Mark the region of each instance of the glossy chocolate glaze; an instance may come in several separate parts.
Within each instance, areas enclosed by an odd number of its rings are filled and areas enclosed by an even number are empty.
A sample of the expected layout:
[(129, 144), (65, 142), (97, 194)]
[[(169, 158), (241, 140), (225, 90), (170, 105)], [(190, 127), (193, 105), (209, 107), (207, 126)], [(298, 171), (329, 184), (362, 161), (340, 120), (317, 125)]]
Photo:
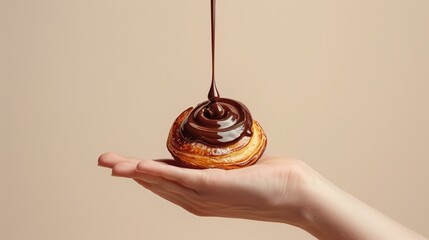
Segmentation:
[(216, 0), (211, 0), (211, 36), (212, 58), (212, 77), (211, 86), (208, 95), (208, 101), (201, 103), (196, 107), (193, 110), (183, 122), (180, 129), (182, 134), (186, 139), (214, 146), (221, 146), (230, 144), (236, 142), (245, 136), (251, 136), (252, 134), (251, 129), (253, 120), (249, 111), (246, 106), (239, 102), (231, 99), (221, 98), (216, 86), (215, 75), (215, 18)]

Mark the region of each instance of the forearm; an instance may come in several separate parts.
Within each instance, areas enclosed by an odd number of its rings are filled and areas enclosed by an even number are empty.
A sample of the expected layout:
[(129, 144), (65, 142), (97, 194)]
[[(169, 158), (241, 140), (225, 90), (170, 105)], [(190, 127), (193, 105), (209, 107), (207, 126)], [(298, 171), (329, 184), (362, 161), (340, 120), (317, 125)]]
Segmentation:
[(335, 239), (342, 240), (376, 240), (385, 239), (394, 240), (396, 239), (401, 240), (405, 239), (412, 240), (427, 240), (427, 239), (405, 227), (365, 204), (359, 200), (326, 181), (318, 182), (316, 188), (310, 192), (303, 213), (305, 219), (303, 228), (319, 239), (323, 240), (327, 239), (331, 240)]

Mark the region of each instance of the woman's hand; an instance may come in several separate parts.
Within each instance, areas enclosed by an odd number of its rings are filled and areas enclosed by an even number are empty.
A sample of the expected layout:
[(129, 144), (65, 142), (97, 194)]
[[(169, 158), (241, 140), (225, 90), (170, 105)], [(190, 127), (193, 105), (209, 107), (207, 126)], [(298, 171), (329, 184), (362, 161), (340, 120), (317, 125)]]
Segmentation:
[(253, 166), (235, 170), (207, 169), (203, 170), (189, 169), (176, 166), (174, 160), (141, 160), (108, 153), (100, 156), (98, 165), (112, 168), (112, 175), (134, 179), (141, 185), (158, 195), (198, 216), (213, 216), (239, 218), (287, 223), (300, 227), (320, 239), (369, 240), (392, 239), (428, 240), (389, 218), (333, 185), (301, 161), (273, 155), (265, 155)]
[(318, 181), (317, 174), (310, 168), (302, 162), (298, 160), (272, 155), (265, 155), (253, 166), (235, 170), (208, 169), (202, 170), (190, 169), (174, 166), (174, 160), (142, 160), (120, 156), (112, 153), (108, 153), (99, 156), (99, 165), (112, 168), (112, 175), (117, 176), (131, 178), (150, 191), (198, 216), (216, 216), (282, 222), (299, 226), (303, 223), (305, 214), (304, 210), (310, 191)]

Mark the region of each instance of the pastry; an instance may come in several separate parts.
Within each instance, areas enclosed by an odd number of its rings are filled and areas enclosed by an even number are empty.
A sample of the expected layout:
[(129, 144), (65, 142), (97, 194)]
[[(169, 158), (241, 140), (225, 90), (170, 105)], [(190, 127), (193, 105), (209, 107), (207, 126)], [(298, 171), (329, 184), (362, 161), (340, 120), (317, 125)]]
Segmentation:
[[(244, 105), (229, 99), (220, 99), (220, 102), (213, 103), (207, 102), (201, 103), (197, 107), (187, 109), (178, 116), (174, 122), (169, 133), (167, 143), (167, 147), (174, 159), (179, 161), (186, 166), (194, 168), (213, 168), (232, 169), (244, 167), (254, 164), (264, 152), (267, 142), (266, 136), (259, 123), (252, 119)], [(242, 111), (238, 116), (236, 109), (232, 110), (224, 110), (224, 114), (222, 118), (217, 119), (215, 118), (211, 119), (208, 112), (212, 110), (210, 106), (217, 104), (226, 108), (240, 106)], [(228, 103), (235, 103), (233, 106)]]
[(214, 72), (214, 67), (215, 33), (214, 29), (215, 9), (215, 0), (211, 0), (212, 60), (212, 81), (210, 90), (208, 96), (208, 101), (201, 103), (194, 108), (190, 108), (181, 113), (174, 122), (170, 130), (167, 141), (167, 147), (173, 158), (181, 163), (185, 166), (193, 168), (211, 168), (234, 169), (252, 165), (261, 157), (266, 147), (267, 139), (265, 134), (259, 123), (252, 119), (250, 112), (244, 104), (234, 100), (220, 97), (219, 93), (216, 87)]
[[(267, 140), (265, 133), (259, 123), (253, 119), (249, 111), (246, 106), (239, 102), (231, 99), (217, 97), (209, 93), (209, 100), (199, 104), (194, 108), (188, 108), (179, 115), (174, 122), (170, 130), (167, 141), (167, 147), (174, 159), (180, 161), (183, 165), (194, 168), (213, 168), (232, 169), (244, 167), (254, 164), (261, 156), (266, 148)], [(216, 88), (212, 84), (211, 92)]]

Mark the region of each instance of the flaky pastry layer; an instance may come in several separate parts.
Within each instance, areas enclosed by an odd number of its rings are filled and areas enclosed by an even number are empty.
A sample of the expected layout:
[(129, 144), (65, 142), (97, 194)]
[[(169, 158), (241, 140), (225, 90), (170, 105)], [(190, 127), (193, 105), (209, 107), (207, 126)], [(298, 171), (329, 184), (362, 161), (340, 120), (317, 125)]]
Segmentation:
[(189, 167), (196, 168), (211, 168), (234, 169), (252, 165), (260, 158), (265, 150), (267, 142), (266, 136), (262, 128), (257, 121), (253, 120), (252, 127), (252, 136), (245, 136), (238, 141), (230, 145), (213, 147), (199, 142), (190, 141), (184, 138), (180, 131), (181, 124), (191, 112), (193, 108), (189, 108), (180, 114), (176, 119), (171, 127), (167, 141), (167, 147), (174, 159)]

